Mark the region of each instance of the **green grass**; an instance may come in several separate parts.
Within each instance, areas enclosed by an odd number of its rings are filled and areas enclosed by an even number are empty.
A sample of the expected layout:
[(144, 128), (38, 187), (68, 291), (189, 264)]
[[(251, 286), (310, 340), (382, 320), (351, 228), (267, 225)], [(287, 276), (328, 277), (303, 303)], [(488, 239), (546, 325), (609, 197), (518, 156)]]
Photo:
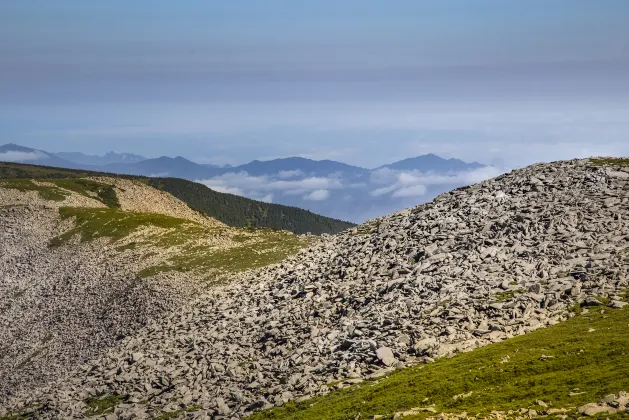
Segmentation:
[(615, 158), (610, 157), (606, 158), (593, 158), (589, 161), (596, 166), (629, 166), (629, 158)]
[(73, 191), (82, 195), (96, 199), (111, 208), (119, 208), (120, 206), (114, 187), (110, 185), (86, 179), (53, 179), (48, 181), (58, 186), (67, 190)]
[(62, 245), (76, 235), (80, 235), (81, 241), (85, 242), (104, 237), (110, 238), (114, 242), (127, 236), (139, 228), (149, 226), (153, 226), (161, 228), (179, 228), (188, 224), (193, 225), (198, 225), (188, 220), (154, 213), (130, 212), (124, 211), (114, 208), (89, 208), (61, 207), (59, 211), (62, 219), (75, 218), (75, 227), (51, 240), (50, 247), (56, 247)]
[(120, 207), (116, 193), (113, 186), (85, 179), (67, 178), (69, 179), (35, 179), (35, 181), (55, 185), (38, 185), (31, 179), (0, 179), (0, 187), (14, 189), (24, 192), (29, 191), (37, 191), (41, 198), (54, 201), (62, 201), (71, 194), (67, 191), (72, 191), (87, 197), (96, 199), (109, 207)]
[(139, 277), (148, 277), (162, 272), (175, 271), (183, 272), (198, 271), (228, 273), (233, 273), (261, 267), (278, 262), (295, 253), (308, 244), (306, 240), (297, 237), (293, 235), (267, 229), (258, 229), (252, 236), (235, 235), (236, 246), (227, 249), (215, 250), (199, 246), (188, 246), (185, 251), (173, 256), (162, 264), (144, 269), (139, 273)]
[(3, 180), (0, 180), (0, 188), (15, 189), (22, 192), (35, 191), (39, 194), (42, 199), (56, 201), (63, 201), (69, 194), (61, 189), (55, 187), (38, 185), (34, 183), (29, 179), (7, 179)]
[(495, 296), (498, 302), (503, 302), (505, 301), (512, 300), (517, 294), (521, 293), (521, 290), (510, 290), (508, 291), (500, 292), (495, 294)]
[[(122, 244), (116, 247), (117, 252), (147, 248), (146, 258), (154, 254), (149, 250), (156, 247), (166, 249), (177, 247), (175, 252), (160, 264), (146, 268), (139, 273), (139, 277), (147, 277), (163, 272), (175, 271), (184, 272), (200, 271), (212, 275), (219, 273), (227, 274), (265, 266), (282, 260), (307, 245), (310, 241), (288, 233), (271, 229), (243, 229), (207, 227), (188, 220), (159, 214), (123, 211), (115, 208), (86, 208), (62, 207), (58, 210), (63, 219), (74, 218), (74, 227), (49, 241), (51, 247), (60, 247), (77, 235), (83, 243), (100, 238), (109, 238), (111, 242), (121, 241), (140, 228), (151, 226), (161, 228), (159, 232), (137, 238), (132, 242)], [(220, 236), (233, 239), (233, 246), (225, 249), (217, 249), (199, 244), (197, 240)]]
[(87, 416), (93, 416), (105, 413), (109, 411), (113, 411), (113, 408), (117, 405), (122, 403), (126, 401), (127, 397), (118, 395), (113, 395), (112, 394), (99, 397), (89, 398), (84, 401), (88, 407), (84, 413)]
[[(433, 364), (412, 367), (394, 372), (388, 378), (333, 392), (328, 395), (254, 414), (251, 419), (340, 419), (369, 418), (373, 415), (383, 415), (387, 418), (392, 418), (393, 413), (417, 407), (433, 406), (439, 412), (487, 414), (493, 410), (507, 411), (535, 407), (536, 401), (541, 400), (555, 408), (574, 407), (590, 402), (597, 402), (602, 396), (624, 390), (629, 392), (629, 309), (597, 308), (559, 324), (450, 358), (439, 359)], [(421, 418), (436, 415), (429, 412), (404, 419)], [(455, 400), (453, 396), (470, 393), (470, 397)], [(550, 359), (540, 360), (541, 355), (554, 356)]]

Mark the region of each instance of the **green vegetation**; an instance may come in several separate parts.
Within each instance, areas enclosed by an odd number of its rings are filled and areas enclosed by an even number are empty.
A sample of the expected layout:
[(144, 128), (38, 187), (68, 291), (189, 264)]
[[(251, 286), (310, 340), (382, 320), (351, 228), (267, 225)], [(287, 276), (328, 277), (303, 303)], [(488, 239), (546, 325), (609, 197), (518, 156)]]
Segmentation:
[(495, 296), (498, 302), (502, 302), (512, 300), (517, 294), (521, 293), (521, 290), (508, 290), (510, 291), (499, 292), (501, 293), (496, 293)]
[(168, 192), (186, 203), (192, 208), (219, 220), (230, 226), (239, 227), (265, 227), (286, 230), (300, 234), (309, 232), (313, 234), (330, 233), (336, 233), (354, 226), (354, 224), (318, 215), (304, 209), (255, 201), (244, 197), (214, 191), (202, 184), (177, 178), (149, 178), (146, 183), (156, 188)]
[[(506, 411), (524, 408), (541, 409), (535, 401), (544, 401), (551, 408), (577, 407), (583, 404), (597, 401), (605, 395), (629, 389), (629, 309), (596, 308), (559, 324), (450, 358), (439, 359), (433, 364), (416, 366), (394, 372), (388, 378), (337, 391), (299, 403), (289, 403), (284, 406), (255, 414), (251, 419), (340, 419), (369, 418), (373, 415), (382, 415), (389, 419), (397, 412), (417, 407), (432, 407), (438, 412), (460, 413), (465, 412), (471, 415), (488, 414), (493, 410)], [(427, 412), (404, 419), (425, 418), (436, 414)]]
[(0, 181), (0, 187), (10, 189), (15, 189), (22, 192), (31, 191), (36, 191), (42, 199), (56, 201), (63, 201), (68, 195), (68, 193), (56, 187), (45, 185), (38, 185), (29, 179), (8, 179)]
[(355, 226), (351, 223), (318, 215), (304, 209), (276, 204), (261, 202), (230, 194), (217, 192), (199, 183), (175, 178), (153, 178), (129, 175), (124, 175), (23, 164), (4, 162), (0, 162), (0, 179), (11, 179), (40, 178), (45, 180), (80, 178), (100, 176), (115, 177), (139, 181), (171, 194), (184, 202), (191, 208), (216, 219), (232, 227), (270, 228), (284, 230), (299, 234), (311, 233), (315, 235), (326, 233), (333, 234)]
[(68, 231), (56, 237), (51, 241), (50, 246), (55, 247), (65, 243), (77, 234), (81, 236), (81, 241), (89, 241), (106, 236), (114, 241), (124, 238), (140, 227), (153, 226), (166, 229), (171, 228), (181, 227), (187, 224), (198, 225), (188, 220), (152, 213), (128, 212), (113, 208), (85, 208), (63, 207), (59, 209), (62, 219), (75, 218), (75, 227)]
[[(139, 273), (140, 277), (147, 277), (162, 272), (174, 271), (185, 272), (202, 270), (207, 273), (232, 273), (260, 267), (280, 261), (307, 245), (309, 241), (286, 232), (269, 229), (241, 229), (209, 227), (187, 220), (159, 214), (123, 211), (115, 208), (86, 208), (62, 207), (58, 210), (63, 219), (74, 218), (74, 227), (53, 239), (50, 243), (50, 247), (59, 247), (77, 235), (85, 242), (101, 238), (108, 238), (113, 242), (121, 241), (139, 229), (146, 227), (156, 227), (158, 230), (136, 238), (131, 242), (118, 245), (115, 249), (120, 252), (145, 246), (167, 249), (177, 248), (167, 256), (161, 264), (144, 269)], [(212, 239), (216, 238), (229, 244), (217, 248), (211, 247)], [(142, 256), (149, 257), (157, 254), (153, 252), (147, 252)]]
[(64, 189), (76, 192), (87, 197), (95, 198), (111, 208), (119, 208), (120, 206), (115, 190), (113, 186), (90, 180), (84, 179), (56, 179), (48, 181)]
[(48, 200), (58, 201), (62, 201), (69, 195), (68, 191), (72, 191), (87, 197), (97, 199), (109, 207), (120, 207), (115, 191), (113, 186), (85, 179), (25, 179), (15, 178), (13, 179), (4, 179), (0, 180), (0, 187), (18, 190), (23, 192), (28, 191), (37, 191), (41, 198)]
[(103, 414), (113, 409), (117, 405), (123, 403), (128, 398), (124, 396), (108, 394), (100, 397), (89, 398), (84, 401), (88, 407), (84, 414), (87, 416), (93, 416)]
[(591, 163), (597, 166), (629, 166), (629, 158), (616, 158), (611, 157), (607, 158), (596, 158), (590, 159)]
[(161, 272), (175, 271), (184, 272), (201, 270), (207, 272), (233, 273), (261, 267), (279, 262), (303, 248), (309, 242), (293, 235), (267, 229), (261, 229), (251, 236), (237, 236), (236, 246), (225, 249), (215, 250), (202, 246), (187, 246), (184, 251), (172, 256), (162, 264), (145, 269), (139, 273), (140, 277), (148, 277)]

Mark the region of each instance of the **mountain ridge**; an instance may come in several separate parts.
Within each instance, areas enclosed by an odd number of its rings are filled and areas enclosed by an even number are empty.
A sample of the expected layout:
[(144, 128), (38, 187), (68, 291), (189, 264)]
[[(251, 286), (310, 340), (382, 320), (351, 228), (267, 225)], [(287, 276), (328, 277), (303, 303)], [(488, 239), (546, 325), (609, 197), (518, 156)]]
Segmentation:
[[(198, 164), (182, 156), (171, 157), (163, 156), (156, 158), (145, 158), (141, 156), (126, 153), (118, 154), (111, 152), (103, 156), (93, 155), (88, 155), (78, 152), (66, 152), (52, 153), (10, 143), (0, 146), (0, 152), (16, 149), (25, 152), (31, 152), (40, 151), (52, 157), (56, 157), (76, 165), (82, 164), (61, 157), (79, 155), (90, 158), (95, 157), (104, 158), (111, 154), (118, 156), (130, 156), (141, 159), (133, 162), (114, 162), (101, 165), (88, 164), (83, 168), (72, 168), (100, 170), (94, 166), (102, 166), (101, 170), (107, 169), (115, 173), (139, 175), (149, 175), (144, 171), (158, 171), (158, 169), (182, 171), (186, 174), (193, 174), (193, 175), (182, 176), (187, 179), (192, 176), (201, 178), (214, 176), (230, 172), (245, 171), (253, 175), (276, 173), (282, 171), (301, 170), (307, 174), (326, 175), (336, 172), (350, 171), (362, 174), (383, 168), (430, 171), (441, 170), (449, 164), (448, 170), (475, 169), (486, 166), (477, 162), (467, 163), (458, 159), (445, 159), (431, 153), (405, 159), (371, 169), (365, 168), (327, 159), (317, 160), (300, 157), (292, 157), (280, 158), (264, 161), (256, 160), (243, 164), (228, 167), (222, 166)], [(181, 168), (172, 167), (173, 161), (185, 166)], [(182, 177), (181, 175), (169, 174), (175, 177)], [(417, 165), (426, 165), (424, 168)]]
[(300, 208), (258, 201), (236, 195), (214, 191), (204, 185), (183, 179), (124, 175), (110, 173), (13, 163), (0, 163), (0, 179), (17, 179), (32, 178), (44, 180), (49, 179), (93, 177), (109, 177), (136, 180), (172, 195), (180, 199), (193, 209), (234, 227), (270, 228), (290, 231), (297, 234), (311, 233), (315, 235), (334, 233), (355, 226), (355, 224), (341, 220), (322, 216)]
[(101, 155), (90, 155), (79, 152), (59, 152), (51, 153), (56, 156), (65, 160), (78, 164), (94, 166), (99, 166), (117, 163), (135, 163), (148, 159), (139, 155), (128, 153), (118, 153), (111, 151)]

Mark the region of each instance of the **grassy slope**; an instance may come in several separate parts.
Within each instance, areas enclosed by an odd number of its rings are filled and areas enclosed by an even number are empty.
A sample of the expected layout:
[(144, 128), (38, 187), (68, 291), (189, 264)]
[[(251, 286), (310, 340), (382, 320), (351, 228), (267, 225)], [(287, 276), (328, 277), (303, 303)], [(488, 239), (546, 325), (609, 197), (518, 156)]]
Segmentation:
[[(494, 410), (506, 411), (527, 408), (543, 410), (535, 401), (541, 400), (555, 408), (576, 407), (585, 403), (598, 401), (604, 395), (629, 390), (629, 307), (622, 309), (593, 310), (586, 314), (581, 314), (566, 322), (456, 356), (450, 359), (440, 359), (434, 364), (417, 366), (397, 371), (379, 382), (368, 382), (296, 404), (290, 403), (282, 407), (255, 414), (251, 419), (340, 419), (369, 418), (373, 415), (383, 415), (390, 419), (394, 413), (417, 407), (433, 406), (437, 412), (487, 414)], [(426, 413), (404, 419), (423, 418), (436, 414)], [(454, 399), (454, 396), (471, 393), (470, 397)], [(554, 357), (546, 360), (539, 359), (543, 355)]]
[[(139, 276), (146, 277), (162, 272), (173, 271), (186, 272), (193, 271), (208, 275), (232, 273), (260, 267), (278, 262), (307, 245), (309, 241), (282, 231), (264, 229), (210, 228), (188, 220), (159, 214), (123, 211), (115, 208), (85, 208), (63, 207), (59, 209), (62, 219), (74, 218), (75, 226), (68, 231), (52, 239), (49, 246), (56, 247), (62, 246), (78, 234), (81, 241), (90, 241), (100, 238), (108, 238), (112, 244), (121, 241), (139, 229), (147, 227), (160, 228), (157, 232), (136, 238), (134, 243), (126, 241), (116, 248), (121, 252), (126, 249), (146, 246), (152, 250), (156, 248), (169, 249), (177, 249), (164, 262), (141, 271)], [(230, 239), (235, 246), (226, 249), (209, 247), (199, 240), (222, 237)]]
[(0, 187), (15, 189), (21, 191), (37, 191), (41, 198), (48, 200), (59, 201), (63, 201), (69, 194), (66, 190), (72, 191), (87, 197), (97, 199), (109, 207), (114, 208), (120, 207), (114, 188), (110, 185), (105, 184), (85, 179), (78, 179), (74, 178), (64, 179), (40, 179), (34, 181), (41, 181), (51, 185), (43, 185), (34, 183), (32, 179), (24, 179), (14, 178), (12, 179), (0, 179)]
[(354, 224), (318, 215), (303, 209), (282, 205), (261, 202), (234, 195), (216, 192), (201, 184), (186, 180), (173, 178), (152, 178), (137, 176), (112, 174), (14, 163), (0, 162), (0, 179), (16, 181), (27, 178), (40, 178), (47, 181), (55, 179), (66, 179), (96, 176), (106, 176), (137, 180), (170, 193), (186, 203), (190, 207), (218, 220), (230, 226), (239, 227), (262, 227), (287, 230), (299, 234), (310, 232), (314, 234), (329, 233), (336, 233), (354, 226)]

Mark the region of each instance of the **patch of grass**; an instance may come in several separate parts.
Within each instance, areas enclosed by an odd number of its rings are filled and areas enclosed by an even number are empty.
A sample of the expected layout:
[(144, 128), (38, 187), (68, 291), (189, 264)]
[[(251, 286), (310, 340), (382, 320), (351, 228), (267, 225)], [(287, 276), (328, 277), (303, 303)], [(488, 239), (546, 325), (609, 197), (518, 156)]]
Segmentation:
[(184, 219), (152, 213), (128, 212), (113, 208), (87, 208), (61, 207), (59, 211), (62, 219), (75, 218), (75, 227), (51, 240), (50, 247), (56, 247), (62, 245), (76, 235), (80, 235), (83, 242), (103, 237), (107, 237), (114, 241), (124, 238), (139, 228), (147, 226), (153, 226), (161, 228), (180, 228), (188, 224), (198, 225), (194, 222)]
[(84, 400), (88, 407), (84, 413), (87, 416), (93, 416), (103, 414), (108, 411), (112, 410), (117, 405), (122, 403), (126, 401), (127, 397), (119, 395), (108, 394), (103, 396), (90, 398)]
[(512, 300), (517, 294), (521, 293), (521, 290), (511, 290), (507, 291), (501, 292), (495, 294), (495, 296), (498, 302), (502, 302)]
[(36, 191), (42, 199), (54, 201), (63, 201), (69, 194), (61, 189), (54, 187), (34, 184), (31, 179), (6, 179), (4, 180), (0, 180), (0, 188), (15, 189), (22, 192), (31, 191)]
[(87, 197), (94, 198), (111, 208), (119, 208), (120, 206), (114, 187), (110, 185), (90, 180), (69, 178), (70, 179), (52, 179), (47, 181), (60, 187), (78, 193)]
[[(96, 199), (109, 207), (119, 208), (120, 206), (115, 190), (113, 186), (85, 179), (69, 178), (67, 179), (6, 179), (0, 180), (0, 187), (15, 189), (23, 192), (28, 191), (37, 191), (42, 199), (56, 201), (63, 201), (66, 197), (70, 195), (68, 191), (72, 191), (87, 197)], [(32, 181), (45, 183), (54, 185), (44, 185), (38, 184)]]
[(233, 273), (261, 267), (278, 262), (295, 253), (308, 244), (306, 240), (287, 233), (268, 229), (254, 230), (256, 236), (249, 236), (235, 235), (237, 246), (217, 250), (199, 246), (189, 246), (186, 250), (172, 257), (165, 263), (142, 270), (139, 274), (140, 277), (149, 277), (164, 272), (175, 271), (186, 272), (202, 270), (208, 272)]
[[(260, 267), (278, 262), (307, 245), (309, 241), (286, 232), (270, 229), (240, 229), (207, 227), (189, 220), (151, 213), (129, 212), (113, 208), (85, 208), (63, 207), (59, 209), (62, 219), (74, 218), (75, 226), (66, 232), (52, 239), (50, 243), (51, 248), (61, 246), (77, 235), (85, 242), (105, 237), (114, 242), (122, 240), (140, 228), (151, 226), (163, 229), (146, 237), (134, 238), (133, 242), (121, 245), (116, 248), (117, 252), (149, 246), (167, 249), (177, 247), (175, 252), (162, 263), (142, 270), (139, 274), (140, 278), (149, 277), (162, 272), (177, 271), (181, 272), (202, 271), (209, 274), (222, 273), (227, 274)], [(235, 240), (230, 248), (216, 248), (200, 244), (198, 240), (217, 236)], [(148, 249), (142, 256), (148, 258), (156, 254)]]
[(618, 158), (609, 157), (605, 158), (594, 158), (590, 159), (591, 163), (596, 166), (629, 166), (629, 158)]
[[(433, 364), (417, 366), (397, 371), (378, 382), (367, 382), (355, 387), (344, 389), (299, 403), (290, 403), (280, 407), (254, 414), (250, 419), (338, 419), (369, 418), (374, 415), (383, 415), (388, 419), (396, 412), (418, 407), (433, 406), (437, 412), (456, 413), (466, 412), (472, 416), (489, 414), (493, 410), (508, 411), (535, 406), (537, 400), (542, 400), (554, 408), (575, 407), (590, 402), (595, 402), (605, 395), (629, 389), (629, 309), (590, 308), (589, 313), (576, 316), (565, 322), (450, 358), (439, 359)], [(407, 419), (434, 416), (434, 413), (422, 413)], [(471, 393), (469, 397), (455, 399), (453, 396)], [(542, 361), (541, 355), (553, 356)]]

